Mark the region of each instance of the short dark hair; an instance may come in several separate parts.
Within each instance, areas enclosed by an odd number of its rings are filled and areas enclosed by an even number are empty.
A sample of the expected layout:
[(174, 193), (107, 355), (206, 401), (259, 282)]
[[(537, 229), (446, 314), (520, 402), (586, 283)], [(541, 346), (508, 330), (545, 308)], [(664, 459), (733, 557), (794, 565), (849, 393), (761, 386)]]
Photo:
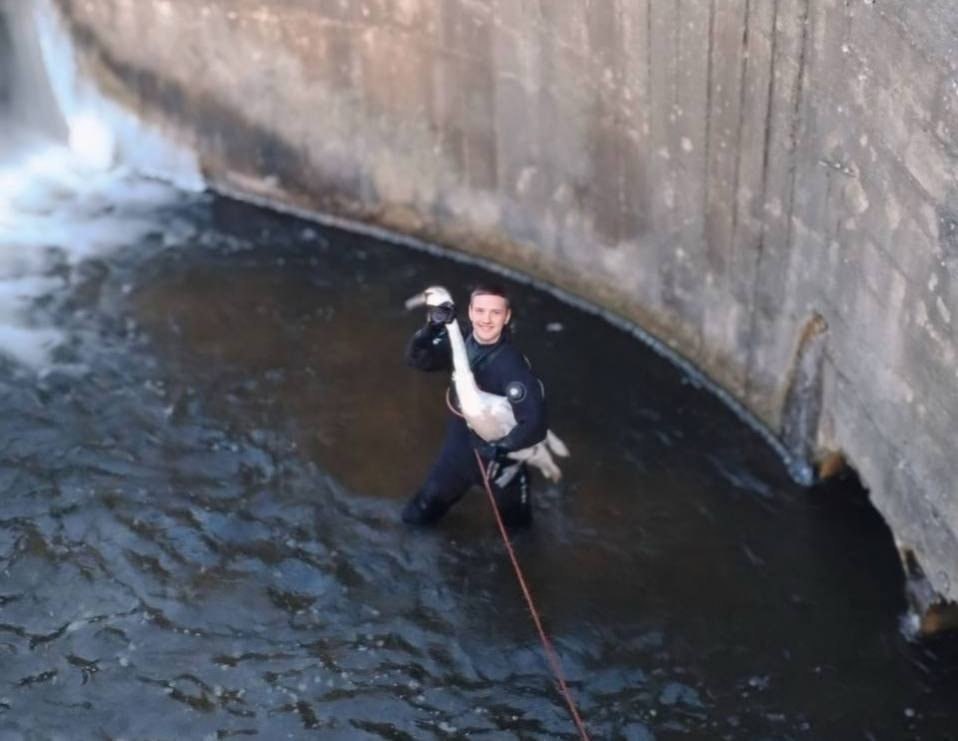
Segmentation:
[(503, 298), (506, 302), (507, 308), (511, 308), (511, 301), (503, 286), (497, 283), (483, 283), (475, 285), (470, 294), (470, 305), (476, 296), (485, 295), (491, 295)]

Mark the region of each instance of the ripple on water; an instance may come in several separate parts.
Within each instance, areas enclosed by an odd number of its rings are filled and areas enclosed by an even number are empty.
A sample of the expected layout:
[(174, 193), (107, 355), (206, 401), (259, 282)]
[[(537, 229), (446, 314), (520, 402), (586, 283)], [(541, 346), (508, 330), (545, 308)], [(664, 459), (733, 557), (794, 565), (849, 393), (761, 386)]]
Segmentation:
[[(446, 283), (460, 292), (480, 271), (311, 226), (229, 202), (199, 198), (158, 207), (170, 229), (161, 236), (140, 231), (46, 301), (45, 318), (63, 339), (59, 365), (39, 376), (0, 366), (0, 574), (0, 658), (8, 684), (0, 692), (0, 733), (175, 738), (239, 735), (342, 738), (507, 735), (528, 738), (570, 737), (574, 731), (555, 688), (483, 498), (470, 494), (436, 530), (406, 530), (398, 521), (398, 506), (422, 478), (442, 430), (441, 382), (402, 368), (402, 344), (420, 319), (403, 313), (402, 300), (428, 283)], [(536, 528), (513, 539), (594, 738), (760, 738), (942, 737), (953, 728), (955, 675), (942, 670), (940, 644), (920, 659), (897, 632), (899, 574), (889, 537), (865, 509), (795, 490), (775, 456), (713, 400), (627, 336), (536, 292), (516, 287), (521, 341), (549, 385), (555, 423), (574, 451), (563, 487), (537, 488)], [(144, 200), (133, 208), (137, 224), (156, 223)], [(535, 332), (559, 323), (563, 332)]]

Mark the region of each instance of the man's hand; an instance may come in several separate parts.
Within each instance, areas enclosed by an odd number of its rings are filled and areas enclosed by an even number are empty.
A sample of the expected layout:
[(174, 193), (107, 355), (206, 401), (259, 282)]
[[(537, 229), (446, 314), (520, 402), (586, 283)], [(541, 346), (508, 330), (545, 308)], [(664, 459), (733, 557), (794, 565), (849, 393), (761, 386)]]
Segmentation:
[(448, 324), (455, 320), (456, 316), (455, 305), (449, 301), (438, 306), (432, 306), (427, 309), (427, 322), (433, 326), (440, 326)]
[(510, 451), (504, 447), (495, 443), (489, 443), (480, 439), (476, 448), (484, 462), (485, 472), (488, 479), (498, 487), (504, 487), (508, 485), (519, 471), (521, 463), (509, 457)]
[(480, 439), (477, 448), (480, 455), (484, 460), (501, 464), (505, 463), (509, 461), (508, 455), (510, 451), (494, 442), (488, 442)]

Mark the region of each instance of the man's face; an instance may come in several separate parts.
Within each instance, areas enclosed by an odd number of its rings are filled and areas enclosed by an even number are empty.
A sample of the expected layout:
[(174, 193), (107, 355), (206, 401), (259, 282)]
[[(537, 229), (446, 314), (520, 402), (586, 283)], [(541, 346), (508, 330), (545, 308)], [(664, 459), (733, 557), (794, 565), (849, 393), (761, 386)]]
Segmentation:
[(489, 294), (480, 294), (471, 299), (469, 307), (469, 317), (473, 330), (473, 334), (478, 342), (482, 344), (492, 344), (499, 340), (504, 327), (509, 321), (511, 317), (511, 311), (505, 298)]

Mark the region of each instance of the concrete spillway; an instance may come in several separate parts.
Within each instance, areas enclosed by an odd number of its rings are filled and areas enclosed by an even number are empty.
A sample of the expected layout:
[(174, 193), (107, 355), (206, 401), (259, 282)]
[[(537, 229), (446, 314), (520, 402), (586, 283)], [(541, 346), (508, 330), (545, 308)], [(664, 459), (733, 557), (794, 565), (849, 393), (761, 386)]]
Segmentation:
[(902, 549), (923, 568), (935, 599), (958, 596), (958, 460), (950, 452), (958, 426), (958, 282), (958, 10), (950, 0), (859, 2), (836, 0), (604, 3), (421, 2), (303, 3), (296, 0), (139, 3), (128, 0), (58, 0), (50, 5), (75, 43), (79, 70), (106, 98), (196, 153), (207, 181), (221, 189), (295, 208), (347, 217), (440, 243), (516, 268), (637, 323), (697, 366), (772, 429), (796, 461), (820, 462), (840, 453), (857, 469)]

